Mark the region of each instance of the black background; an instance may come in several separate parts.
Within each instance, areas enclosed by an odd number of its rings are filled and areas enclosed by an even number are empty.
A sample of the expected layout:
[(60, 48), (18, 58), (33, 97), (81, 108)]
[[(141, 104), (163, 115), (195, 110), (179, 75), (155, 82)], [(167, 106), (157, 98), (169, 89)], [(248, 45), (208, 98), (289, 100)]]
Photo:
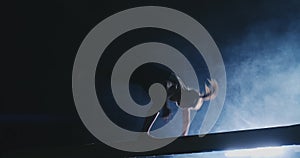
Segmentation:
[[(261, 1), (257, 0), (251, 1), (219, 1), (215, 0), (189, 1), (169, 1), (165, 0), (155, 1), (75, 1), (53, 1), (17, 1), (5, 2), (1, 7), (1, 26), (2, 30), (1, 59), (1, 89), (2, 93), (0, 109), (0, 152), (12, 152), (22, 149), (34, 149), (67, 146), (81, 145), (98, 142), (86, 129), (79, 118), (74, 105), (72, 93), (72, 69), (76, 53), (83, 39), (92, 28), (105, 18), (117, 12), (133, 7), (150, 5), (170, 7), (186, 13), (200, 22), (208, 31), (214, 39), (223, 55), (224, 61), (228, 69), (235, 64), (228, 49), (237, 41), (241, 40), (247, 28), (253, 24), (270, 18), (281, 19), (275, 29), (276, 33), (285, 32), (285, 23), (299, 18), (300, 5), (298, 1)], [(236, 51), (237, 56), (241, 55)]]

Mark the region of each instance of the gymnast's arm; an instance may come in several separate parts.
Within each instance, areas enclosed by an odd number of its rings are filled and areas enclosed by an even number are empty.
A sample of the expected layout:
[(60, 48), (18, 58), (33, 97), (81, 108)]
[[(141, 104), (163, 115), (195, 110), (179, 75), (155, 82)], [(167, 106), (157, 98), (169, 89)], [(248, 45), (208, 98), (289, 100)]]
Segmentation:
[(190, 109), (188, 108), (184, 108), (182, 112), (183, 114), (183, 134), (181, 135), (186, 136), (187, 136), (189, 131), (190, 123)]

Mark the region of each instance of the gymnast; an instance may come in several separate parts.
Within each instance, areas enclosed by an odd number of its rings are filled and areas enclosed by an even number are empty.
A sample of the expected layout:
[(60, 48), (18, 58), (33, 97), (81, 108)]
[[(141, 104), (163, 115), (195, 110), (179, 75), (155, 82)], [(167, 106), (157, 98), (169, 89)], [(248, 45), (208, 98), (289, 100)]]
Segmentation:
[[(146, 118), (144, 123), (143, 130), (144, 131), (146, 131), (150, 136), (150, 131), (159, 114), (162, 113), (162, 117), (166, 119), (170, 116), (171, 112), (171, 111), (168, 106), (168, 101), (174, 102), (182, 111), (183, 117), (183, 131), (182, 135), (185, 136), (188, 134), (190, 125), (190, 113), (191, 109), (196, 111), (200, 109), (203, 104), (204, 101), (208, 101), (213, 99), (216, 97), (218, 89), (218, 85), (216, 81), (217, 80), (211, 79), (213, 80), (208, 80), (209, 84), (210, 85), (205, 85), (205, 92), (202, 93), (190, 87), (187, 87), (180, 78), (180, 77), (176, 75), (173, 73), (169, 73), (168, 78), (164, 81), (161, 82), (162, 84), (165, 88), (167, 92), (167, 99), (160, 112), (157, 113), (156, 114)], [(185, 100), (181, 100), (181, 94), (183, 94), (183, 92), (185, 96)]]

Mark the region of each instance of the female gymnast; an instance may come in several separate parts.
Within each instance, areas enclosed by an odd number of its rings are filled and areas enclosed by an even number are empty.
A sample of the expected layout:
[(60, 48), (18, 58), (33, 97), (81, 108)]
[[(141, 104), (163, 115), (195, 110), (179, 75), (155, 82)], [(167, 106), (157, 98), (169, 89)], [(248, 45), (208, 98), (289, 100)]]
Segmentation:
[[(182, 135), (185, 136), (188, 134), (190, 125), (190, 113), (191, 109), (196, 111), (200, 109), (203, 104), (204, 101), (208, 101), (213, 99), (216, 97), (218, 89), (218, 85), (216, 81), (217, 80), (208, 80), (209, 84), (209, 86), (208, 87), (205, 83), (205, 92), (203, 93), (199, 92), (193, 88), (187, 87), (179, 77), (173, 73), (168, 73), (170, 74), (167, 80), (161, 82), (164, 86), (166, 88), (167, 94), (167, 99), (161, 111), (164, 118), (168, 118), (170, 116), (171, 112), (171, 111), (168, 106), (168, 101), (174, 102), (181, 110), (182, 108), (183, 120), (183, 131)], [(146, 131), (150, 136), (150, 131), (160, 112), (158, 112), (158, 113), (152, 116), (146, 118), (145, 121), (143, 128), (143, 131)], [(183, 101), (181, 98), (181, 94), (185, 95), (185, 99)]]

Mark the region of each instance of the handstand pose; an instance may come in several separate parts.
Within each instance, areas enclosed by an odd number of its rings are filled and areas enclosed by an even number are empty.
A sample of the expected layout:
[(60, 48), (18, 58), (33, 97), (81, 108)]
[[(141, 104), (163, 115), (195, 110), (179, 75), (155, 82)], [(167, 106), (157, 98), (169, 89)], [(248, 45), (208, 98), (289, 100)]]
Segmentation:
[[(208, 81), (210, 85), (208, 87), (205, 83), (205, 91), (206, 92), (202, 93), (199, 92), (194, 89), (187, 87), (180, 78), (173, 73), (172, 73), (167, 81), (163, 82), (163, 84), (167, 91), (167, 99), (162, 109), (162, 116), (165, 118), (169, 117), (169, 116), (171, 112), (167, 105), (167, 102), (170, 101), (175, 102), (175, 103), (179, 108), (183, 110), (183, 134), (185, 137), (188, 133), (190, 124), (190, 111), (193, 110), (199, 110), (201, 107), (204, 101), (208, 101), (215, 98), (217, 94), (218, 86), (216, 81), (214, 80), (208, 80)], [(143, 130), (148, 132), (149, 136), (150, 135), (150, 131), (153, 125), (159, 114), (159, 111), (158, 113), (152, 116), (146, 118), (144, 125)], [(185, 96), (184, 100), (181, 99), (181, 95), (183, 92)]]

